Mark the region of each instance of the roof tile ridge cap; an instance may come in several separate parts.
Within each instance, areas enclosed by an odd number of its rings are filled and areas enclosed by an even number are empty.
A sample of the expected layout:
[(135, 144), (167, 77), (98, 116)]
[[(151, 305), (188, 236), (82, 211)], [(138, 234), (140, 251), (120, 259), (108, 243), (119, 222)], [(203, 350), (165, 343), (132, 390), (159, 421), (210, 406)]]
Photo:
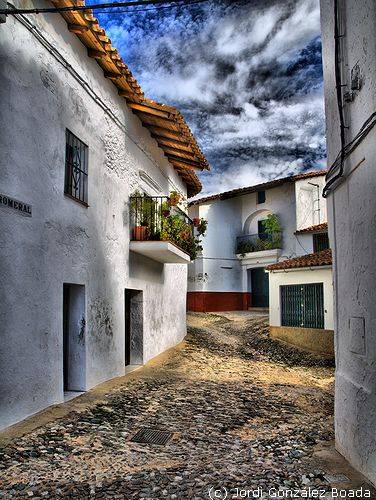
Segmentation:
[(292, 175), (287, 178), (291, 178), (289, 179), (294, 180), (301, 178), (308, 177), (312, 176), (312, 177), (316, 176), (325, 175), (329, 171), (326, 169), (322, 169), (318, 170), (314, 170), (306, 172), (302, 172), (295, 174)]

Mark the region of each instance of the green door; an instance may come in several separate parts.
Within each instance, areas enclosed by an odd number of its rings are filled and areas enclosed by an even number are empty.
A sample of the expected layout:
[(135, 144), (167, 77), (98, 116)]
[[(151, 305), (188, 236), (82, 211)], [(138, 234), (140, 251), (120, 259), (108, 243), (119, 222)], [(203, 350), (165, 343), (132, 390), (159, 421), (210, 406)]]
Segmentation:
[(280, 287), (281, 299), (281, 320), (282, 326), (288, 326), (323, 329), (324, 327), (324, 308), (323, 283), (312, 283), (314, 284), (286, 285)]
[(269, 275), (265, 272), (264, 268), (257, 268), (251, 270), (251, 302), (253, 307), (269, 307)]

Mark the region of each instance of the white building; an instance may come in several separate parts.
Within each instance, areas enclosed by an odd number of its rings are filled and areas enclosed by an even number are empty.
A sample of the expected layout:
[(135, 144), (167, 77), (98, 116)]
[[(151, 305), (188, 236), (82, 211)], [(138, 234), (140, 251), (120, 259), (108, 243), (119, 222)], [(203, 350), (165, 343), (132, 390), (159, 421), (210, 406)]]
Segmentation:
[[(195, 311), (215, 311), (248, 309), (248, 307), (269, 307), (269, 274), (264, 270), (266, 266), (327, 248), (326, 204), (321, 194), (325, 181), (325, 171), (305, 173), (257, 185), (210, 196), (191, 202), (189, 212), (191, 217), (203, 217), (209, 221), (208, 231), (203, 243), (202, 255), (188, 266), (188, 309)], [(279, 219), (280, 231), (266, 234), (264, 221), (274, 215)]]
[(375, 167), (376, 145), (375, 113), (376, 81), (376, 3), (372, 0), (357, 1), (331, 0), (321, 0), (321, 12), (327, 133), (328, 164), (330, 168), (327, 178), (328, 183), (325, 192), (327, 196), (330, 239), (332, 243), (335, 298), (334, 310), (336, 362), (335, 423), (337, 449), (363, 474), (376, 485), (376, 346), (375, 325), (376, 315), (375, 300), (376, 278), (375, 268), (376, 214), (376, 186)]
[[(316, 354), (334, 356), (333, 324), (333, 295), (332, 272), (332, 257), (330, 248), (312, 253), (270, 265), (266, 268), (269, 273), (269, 299), (270, 335), (274, 338), (293, 344)], [(324, 224), (311, 228), (302, 234), (309, 236), (315, 245), (324, 243), (323, 239), (327, 239), (327, 233), (322, 232)]]
[[(193, 169), (207, 168), (207, 163), (182, 117), (175, 109), (145, 99), (139, 86), (90, 11), (58, 14), (8, 16), (5, 23), (0, 24), (1, 92), (0, 125), (1, 174), (0, 181), (1, 274), (0, 427), (6, 427), (52, 404), (62, 402), (66, 391), (84, 391), (110, 378), (123, 375), (127, 364), (141, 364), (181, 341), (186, 333), (186, 299), (188, 255), (168, 242), (134, 241), (130, 250), (129, 196), (136, 189), (153, 196), (166, 196), (173, 190), (192, 197), (201, 188)], [(28, 2), (28, 8), (52, 6), (43, 1)], [(75, 5), (70, 0), (53, 4)]]

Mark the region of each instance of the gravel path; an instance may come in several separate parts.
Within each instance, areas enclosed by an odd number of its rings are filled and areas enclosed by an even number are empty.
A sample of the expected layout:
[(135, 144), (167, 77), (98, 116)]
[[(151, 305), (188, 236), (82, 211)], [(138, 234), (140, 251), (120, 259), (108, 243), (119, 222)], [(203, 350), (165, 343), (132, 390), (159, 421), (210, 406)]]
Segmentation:
[[(333, 439), (332, 403), (333, 368), (325, 366), (319, 359), (303, 355), (297, 350), (286, 348), (268, 339), (266, 317), (259, 315), (215, 315), (193, 314), (188, 317), (189, 334), (184, 346), (159, 365), (140, 371), (108, 394), (104, 400), (79, 413), (74, 412), (18, 439), (0, 451), (0, 498), (167, 498), (208, 499), (210, 487), (226, 488), (231, 499), (237, 489), (304, 488), (323, 485), (328, 489), (321, 470), (316, 470), (311, 457), (316, 445)], [(132, 443), (129, 439), (142, 427), (165, 429), (175, 433), (174, 438), (164, 446)]]

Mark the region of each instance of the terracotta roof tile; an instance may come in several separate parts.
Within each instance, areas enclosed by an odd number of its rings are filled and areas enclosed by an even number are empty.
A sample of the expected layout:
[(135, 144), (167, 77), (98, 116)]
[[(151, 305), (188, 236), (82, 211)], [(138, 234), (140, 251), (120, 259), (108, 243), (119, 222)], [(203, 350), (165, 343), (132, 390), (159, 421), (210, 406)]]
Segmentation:
[(320, 224), (312, 226), (296, 231), (295, 234), (301, 234), (314, 232), (327, 231), (328, 229), (328, 223), (326, 222)]
[(302, 179), (326, 175), (327, 170), (320, 170), (316, 171), (306, 172), (270, 181), (252, 186), (245, 187), (232, 190), (212, 195), (194, 200), (189, 205), (197, 205), (209, 201), (219, 199), (227, 199), (251, 193), (260, 190), (264, 190), (276, 187), (284, 184), (290, 182), (294, 182)]
[[(88, 57), (95, 59), (103, 71), (104, 77), (110, 80), (117, 87), (119, 95), (125, 98), (127, 105), (138, 117), (154, 138), (170, 163), (187, 185), (188, 197), (193, 196), (199, 193), (202, 186), (194, 170), (209, 169), (209, 165), (195, 138), (181, 113), (174, 107), (161, 104), (146, 98), (140, 86), (128, 67), (122, 59), (116, 48), (111, 45), (111, 41), (93, 14), (92, 10), (89, 5), (85, 11), (65, 11), (60, 13), (67, 23), (69, 31), (76, 34), (79, 39), (87, 48)], [(85, 5), (84, 0), (52, 0), (53, 5), (57, 7), (70, 7), (76, 5)]]
[(331, 249), (327, 249), (320, 252), (310, 254), (283, 261), (267, 266), (266, 269), (270, 271), (277, 270), (312, 267), (315, 267), (332, 265), (332, 254)]

